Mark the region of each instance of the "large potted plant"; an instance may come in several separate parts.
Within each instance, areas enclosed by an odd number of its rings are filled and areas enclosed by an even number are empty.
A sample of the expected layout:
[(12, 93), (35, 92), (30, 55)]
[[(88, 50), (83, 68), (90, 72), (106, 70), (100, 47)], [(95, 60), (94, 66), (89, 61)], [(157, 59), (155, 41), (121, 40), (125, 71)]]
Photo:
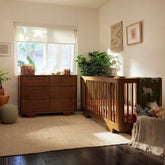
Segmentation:
[(10, 73), (8, 72), (4, 72), (4, 70), (0, 70), (0, 95), (4, 95), (4, 90), (2, 86), (2, 82), (10, 80), (10, 78), (6, 76)]
[(95, 51), (91, 53), (89, 53), (89, 58), (91, 59), (87, 60), (84, 56), (85, 55), (78, 55), (77, 58), (76, 62), (77, 62), (83, 76), (104, 76), (108, 75), (109, 76), (113, 76), (114, 67), (113, 66), (118, 62), (116, 58), (115, 60), (111, 55), (106, 54), (108, 53)]

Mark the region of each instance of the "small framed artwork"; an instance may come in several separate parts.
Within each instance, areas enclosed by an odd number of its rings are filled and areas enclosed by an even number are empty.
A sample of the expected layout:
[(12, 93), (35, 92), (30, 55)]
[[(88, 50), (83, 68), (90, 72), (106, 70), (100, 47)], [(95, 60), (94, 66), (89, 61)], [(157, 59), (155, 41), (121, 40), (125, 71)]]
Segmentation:
[(140, 21), (138, 22), (137, 22), (126, 27), (127, 39), (127, 45), (131, 45), (141, 43), (142, 41), (142, 22)]

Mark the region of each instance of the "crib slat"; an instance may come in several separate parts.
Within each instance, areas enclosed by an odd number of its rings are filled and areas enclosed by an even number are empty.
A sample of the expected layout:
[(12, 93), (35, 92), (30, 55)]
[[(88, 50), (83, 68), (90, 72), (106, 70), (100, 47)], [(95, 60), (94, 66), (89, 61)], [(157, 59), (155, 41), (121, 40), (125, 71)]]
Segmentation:
[(102, 116), (102, 91), (103, 93), (102, 88), (102, 82), (100, 82), (100, 116)]
[(111, 83), (111, 120), (114, 121), (114, 108), (113, 105), (114, 107), (113, 102), (113, 83)]
[(128, 122), (129, 110), (129, 84), (127, 82), (127, 115), (126, 113), (127, 117), (126, 115), (127, 121), (125, 122)]
[(91, 98), (92, 100), (91, 91), (91, 81), (89, 81), (89, 88), (90, 100), (90, 107), (89, 109), (91, 112), (92, 106)]
[(114, 121), (113, 112), (113, 85), (112, 82), (110, 87), (112, 88), (110, 88), (111, 92), (111, 99), (110, 97), (111, 101), (111, 121)]
[(93, 83), (94, 89), (94, 113), (96, 113), (96, 105), (95, 107), (96, 103), (96, 85), (95, 87), (96, 82), (94, 81), (93, 80), (94, 85)]
[(105, 82), (103, 82), (103, 99), (102, 103), (103, 107), (103, 117), (105, 117)]
[(90, 111), (91, 107), (91, 102), (90, 89), (91, 91), (90, 84), (90, 80), (88, 83), (88, 94), (89, 104), (89, 108), (88, 108)]
[(92, 88), (92, 110), (94, 113), (94, 81), (91, 82)]
[(114, 113), (113, 109), (114, 111), (113, 106), (113, 84), (111, 82), (111, 120), (114, 121), (114, 114), (112, 113)]
[(90, 94), (91, 104), (90, 111), (92, 111), (92, 81), (90, 81)]
[(107, 118), (107, 105), (108, 107), (107, 102), (107, 83), (105, 81), (105, 118)]
[(103, 91), (103, 82), (100, 82), (101, 87), (101, 91), (100, 100), (101, 101), (100, 106), (100, 116), (103, 116), (102, 112), (103, 102), (102, 104), (103, 99), (102, 101), (103, 97), (102, 99)]
[(113, 118), (112, 116), (114, 123), (115, 121), (115, 111), (114, 107), (115, 109), (114, 104), (114, 84), (112, 82), (112, 112)]
[(90, 81), (90, 85), (91, 95), (91, 109), (89, 110), (93, 111), (93, 95), (92, 91), (93, 93), (92, 81)]
[(98, 114), (100, 117), (100, 82), (98, 82)]
[(97, 97), (96, 104), (96, 113), (98, 116), (98, 98), (99, 92), (98, 88), (99, 90), (98, 84), (98, 80), (96, 83), (96, 99)]
[(89, 95), (90, 103), (89, 110), (91, 110), (91, 81), (87, 82), (89, 83)]
[(111, 91), (110, 87), (111, 89), (111, 85), (112, 84), (108, 83), (108, 90), (107, 88), (108, 92), (108, 100), (107, 98), (108, 104), (108, 118), (111, 122)]
[(90, 105), (89, 102), (90, 98), (89, 91), (89, 82), (87, 80), (87, 97), (88, 95), (87, 100), (87, 108), (88, 110)]
[(134, 102), (134, 84), (132, 82), (132, 123), (133, 121), (133, 114)]
[(100, 114), (103, 118), (103, 82), (101, 82), (101, 105)]
[(109, 102), (109, 120), (112, 121), (112, 99), (111, 101), (112, 96), (111, 85), (111, 83), (109, 83), (109, 92), (108, 90), (109, 96), (109, 100), (108, 98)]
[(98, 114), (100, 117), (100, 111), (101, 101), (100, 97), (101, 99), (101, 85), (99, 81), (99, 101), (98, 110)]
[(108, 85), (109, 85), (107, 81), (107, 118), (108, 120), (109, 110), (109, 96), (108, 98), (109, 90)]
[(112, 121), (116, 122), (116, 117), (115, 112), (116, 114), (115, 110), (116, 112), (115, 101), (115, 85), (114, 82), (112, 86), (113, 90), (113, 99), (112, 97), (113, 101), (112, 99), (113, 103), (113, 118), (114, 120)]

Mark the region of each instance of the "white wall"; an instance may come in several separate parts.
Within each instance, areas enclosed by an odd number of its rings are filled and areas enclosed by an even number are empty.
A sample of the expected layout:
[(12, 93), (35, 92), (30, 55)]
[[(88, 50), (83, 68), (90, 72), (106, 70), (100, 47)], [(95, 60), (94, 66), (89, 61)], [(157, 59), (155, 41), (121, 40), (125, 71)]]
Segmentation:
[[(118, 75), (131, 76), (154, 76), (158, 77), (158, 76), (163, 78), (162, 90), (163, 96), (163, 106), (165, 106), (165, 46), (165, 20), (164, 22), (165, 14), (165, 0), (112, 0), (100, 9), (100, 49), (103, 51), (107, 51), (110, 47), (110, 36), (111, 38), (110, 30), (110, 26), (120, 21), (123, 21), (123, 25), (124, 49), (123, 51), (119, 53), (120, 59), (122, 63), (122, 68)], [(127, 26), (138, 21), (143, 21), (143, 41), (142, 43), (130, 46), (127, 46), (126, 41), (126, 26)]]
[(33, 23), (43, 24), (64, 25), (72, 25), (78, 27), (78, 54), (86, 54), (90, 51), (98, 50), (99, 46), (99, 10), (97, 9), (78, 8), (74, 7), (70, 7), (51, 5), (31, 3), (19, 2), (13, 2), (9, 0), (1, 0), (0, 3), (0, 42), (7, 42), (11, 43), (12, 47), (11, 53), (11, 57), (0, 57), (0, 69), (4, 69), (10, 73), (11, 80), (2, 84), (6, 90), (6, 94), (10, 94), (10, 98), (9, 102), (17, 105), (18, 99), (18, 79), (14, 72), (15, 67), (14, 56), (14, 28), (13, 23), (14, 21), (18, 22)]

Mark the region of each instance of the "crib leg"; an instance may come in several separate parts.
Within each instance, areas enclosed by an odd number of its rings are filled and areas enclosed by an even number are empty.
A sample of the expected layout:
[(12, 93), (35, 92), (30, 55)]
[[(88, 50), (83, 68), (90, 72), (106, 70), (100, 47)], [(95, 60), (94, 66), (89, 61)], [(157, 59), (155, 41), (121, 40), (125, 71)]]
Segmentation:
[(90, 118), (92, 117), (87, 114), (87, 113), (83, 113), (83, 114), (86, 118)]
[(112, 132), (113, 134), (115, 131), (112, 127), (108, 126), (106, 126), (108, 131)]

